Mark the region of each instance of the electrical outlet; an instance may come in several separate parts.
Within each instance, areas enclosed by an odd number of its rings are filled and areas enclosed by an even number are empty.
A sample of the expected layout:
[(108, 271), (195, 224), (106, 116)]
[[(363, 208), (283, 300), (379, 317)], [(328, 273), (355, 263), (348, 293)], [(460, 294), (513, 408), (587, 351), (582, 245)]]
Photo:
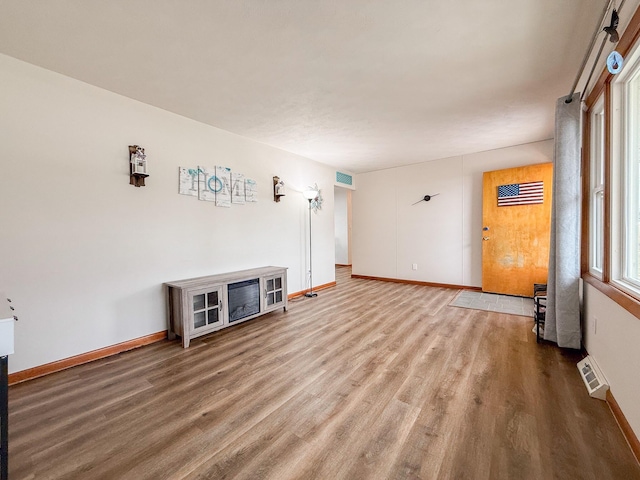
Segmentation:
[(412, 270), (418, 270), (418, 265), (417, 263), (413, 263), (412, 266)]

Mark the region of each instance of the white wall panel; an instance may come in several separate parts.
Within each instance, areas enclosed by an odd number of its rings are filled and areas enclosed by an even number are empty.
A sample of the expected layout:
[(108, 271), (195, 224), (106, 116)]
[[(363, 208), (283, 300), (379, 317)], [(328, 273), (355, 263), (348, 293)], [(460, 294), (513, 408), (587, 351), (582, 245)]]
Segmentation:
[[(365, 275), (479, 287), (482, 283), (482, 172), (552, 161), (553, 140), (439, 160), (357, 175), (358, 188), (353, 194), (353, 271)], [(428, 203), (410, 206), (425, 194), (441, 193)], [(419, 270), (411, 269), (416, 262)]]
[[(462, 258), (460, 254), (462, 247), (462, 219), (460, 215), (452, 215), (452, 212), (460, 212), (462, 208), (462, 185), (460, 181), (462, 170), (462, 157), (456, 157), (404, 167), (396, 176), (398, 232), (397, 268), (398, 278), (450, 284), (462, 284)], [(440, 193), (427, 202), (414, 203), (428, 195), (436, 194)], [(412, 270), (415, 263), (418, 270)]]
[[(10, 359), (10, 370), (14, 372), (160, 331), (166, 328), (162, 282), (267, 265), (279, 265), (289, 267), (289, 292), (302, 291), (306, 286), (308, 235), (308, 203), (298, 191), (317, 181), (325, 200), (321, 211), (313, 217), (314, 285), (335, 281), (333, 194), (334, 170), (324, 165), (132, 100), (0, 54), (0, 165), (0, 222), (4, 228), (0, 240), (0, 290), (11, 296), (21, 321), (16, 325), (16, 352)], [(258, 182), (258, 203), (223, 208), (178, 193), (178, 166), (226, 166)], [(128, 184), (128, 144), (145, 146), (150, 173), (146, 187), (136, 188)], [(278, 174), (287, 184), (287, 195), (278, 203), (273, 202), (272, 177)]]
[(358, 186), (352, 195), (352, 273), (357, 274), (389, 278), (396, 278), (397, 272), (396, 252), (397, 248), (397, 222), (395, 178), (396, 174), (395, 169), (374, 172), (358, 176)]
[(589, 354), (593, 356), (609, 383), (612, 393), (637, 437), (640, 437), (640, 374), (640, 320), (628, 312), (594, 287), (584, 282), (583, 287), (584, 324), (583, 325), (584, 343)]

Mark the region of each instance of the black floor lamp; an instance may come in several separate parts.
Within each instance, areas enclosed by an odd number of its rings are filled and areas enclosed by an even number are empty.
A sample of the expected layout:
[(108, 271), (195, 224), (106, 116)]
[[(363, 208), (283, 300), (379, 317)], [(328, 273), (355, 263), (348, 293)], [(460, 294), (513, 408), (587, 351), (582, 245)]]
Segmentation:
[(309, 272), (310, 290), (305, 295), (305, 297), (315, 297), (318, 295), (313, 292), (312, 271), (312, 249), (311, 226), (311, 217), (312, 201), (317, 198), (318, 194), (318, 190), (305, 190), (302, 195), (308, 200), (309, 206)]

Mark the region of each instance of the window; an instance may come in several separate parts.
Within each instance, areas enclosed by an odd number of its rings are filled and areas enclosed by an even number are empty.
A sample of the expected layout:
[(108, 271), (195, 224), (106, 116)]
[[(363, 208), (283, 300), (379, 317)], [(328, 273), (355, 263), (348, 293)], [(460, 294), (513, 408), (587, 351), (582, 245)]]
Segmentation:
[(638, 234), (638, 223), (640, 219), (639, 199), (640, 189), (639, 163), (640, 159), (640, 106), (640, 69), (637, 61), (635, 67), (624, 84), (623, 110), (624, 120), (623, 134), (626, 141), (623, 159), (622, 206), (623, 226), (622, 237), (623, 243), (622, 254), (622, 280), (636, 288), (640, 288), (640, 275), (638, 257), (640, 245)]
[(585, 161), (582, 172), (585, 177), (583, 185), (583, 225), (586, 231), (582, 241), (583, 279), (640, 319), (640, 41), (636, 38), (640, 28), (640, 15), (635, 15), (623, 36), (625, 43), (619, 42), (617, 46), (618, 51), (625, 59), (623, 69), (616, 75), (612, 75), (605, 68), (586, 99), (587, 110), (583, 132), (589, 143), (583, 146)]
[(616, 286), (636, 297), (640, 297), (640, 231), (639, 227), (640, 217), (640, 62), (639, 51), (629, 56), (624, 69), (612, 83), (612, 109), (615, 113), (612, 117), (612, 137), (614, 144), (611, 156), (612, 189), (611, 194), (612, 204), (611, 231), (612, 245), (611, 258), (612, 262), (611, 279)]
[(589, 230), (590, 234), (589, 243), (589, 269), (591, 274), (601, 279), (603, 275), (604, 241), (604, 139), (605, 127), (604, 114), (604, 98), (602, 95), (590, 112), (590, 206)]

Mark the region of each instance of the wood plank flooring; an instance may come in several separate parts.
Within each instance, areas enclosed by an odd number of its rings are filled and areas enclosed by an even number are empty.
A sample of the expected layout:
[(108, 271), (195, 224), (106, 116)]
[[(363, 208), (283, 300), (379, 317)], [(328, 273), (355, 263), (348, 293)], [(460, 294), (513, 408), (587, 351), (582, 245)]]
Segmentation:
[(580, 355), (535, 342), (531, 318), (449, 307), (457, 290), (352, 279), (348, 267), (337, 268), (337, 287), (319, 292), (319, 297), (292, 300), (286, 313), (280, 311), (193, 341), (191, 348), (183, 349), (178, 341), (166, 341), (10, 387), (10, 479), (442, 479), (640, 479), (640, 469), (605, 403), (588, 397), (576, 367)]

